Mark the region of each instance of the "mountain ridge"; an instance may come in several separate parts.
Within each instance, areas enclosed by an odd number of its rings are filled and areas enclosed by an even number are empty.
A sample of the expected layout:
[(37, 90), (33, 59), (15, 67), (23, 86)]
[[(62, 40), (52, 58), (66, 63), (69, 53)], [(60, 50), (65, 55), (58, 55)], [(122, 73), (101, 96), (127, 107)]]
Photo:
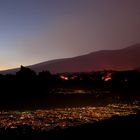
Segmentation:
[[(136, 68), (140, 67), (140, 44), (135, 44), (133, 45), (125, 48), (114, 50), (102, 50), (93, 52), (79, 56), (68, 58), (56, 59), (39, 63), (32, 65), (27, 66), (38, 73), (44, 70), (48, 70), (53, 73), (73, 72), (86, 72), (104, 70), (132, 70)], [(0, 71), (1, 74), (14, 73), (20, 69), (18, 68), (19, 69), (15, 68), (17, 69), (13, 69), (2, 71)]]

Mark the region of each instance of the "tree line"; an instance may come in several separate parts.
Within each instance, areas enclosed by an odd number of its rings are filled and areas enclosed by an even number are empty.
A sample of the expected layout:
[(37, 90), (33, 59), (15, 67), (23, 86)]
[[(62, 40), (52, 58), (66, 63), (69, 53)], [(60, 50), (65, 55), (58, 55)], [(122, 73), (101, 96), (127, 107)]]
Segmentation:
[(70, 73), (52, 74), (48, 71), (44, 71), (37, 73), (29, 68), (22, 66), (21, 66), (20, 70), (14, 75), (15, 74), (0, 75), (0, 101), (1, 103), (7, 101), (7, 102), (11, 102), (20, 101), (28, 99), (37, 98), (49, 95), (51, 94), (54, 89), (54, 92), (56, 88), (77, 88), (77, 87), (85, 89), (91, 89), (103, 91), (108, 90), (112, 92), (113, 94), (116, 92), (120, 93), (135, 94), (139, 96), (140, 86), (140, 71), (136, 70), (126, 71), (104, 71), (85, 73)]

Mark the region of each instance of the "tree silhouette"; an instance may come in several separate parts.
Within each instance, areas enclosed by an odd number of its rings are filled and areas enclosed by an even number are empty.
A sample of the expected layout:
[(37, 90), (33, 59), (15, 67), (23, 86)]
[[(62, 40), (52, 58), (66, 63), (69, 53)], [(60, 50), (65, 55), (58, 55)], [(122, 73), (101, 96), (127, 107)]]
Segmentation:
[(28, 68), (21, 65), (20, 71), (17, 72), (16, 75), (18, 78), (23, 79), (32, 79), (36, 77), (36, 75), (35, 71), (32, 70)]

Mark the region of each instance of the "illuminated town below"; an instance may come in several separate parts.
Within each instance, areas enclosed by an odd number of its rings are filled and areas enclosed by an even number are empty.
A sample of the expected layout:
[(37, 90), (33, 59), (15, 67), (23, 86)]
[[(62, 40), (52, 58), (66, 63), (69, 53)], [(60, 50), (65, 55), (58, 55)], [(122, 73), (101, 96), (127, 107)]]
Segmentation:
[(1, 111), (0, 114), (0, 128), (4, 128), (6, 129), (8, 128), (15, 129), (19, 126), (25, 125), (29, 126), (34, 130), (40, 131), (44, 130), (46, 131), (57, 128), (61, 129), (69, 127), (83, 124), (87, 123), (91, 123), (102, 120), (107, 119), (111, 117), (116, 115), (119, 116), (126, 116), (131, 114), (135, 114), (140, 110), (139, 106), (135, 105), (136, 104), (131, 105), (127, 104), (108, 104), (107, 106), (97, 107), (80, 107), (66, 108), (46, 109), (42, 110), (26, 111)]

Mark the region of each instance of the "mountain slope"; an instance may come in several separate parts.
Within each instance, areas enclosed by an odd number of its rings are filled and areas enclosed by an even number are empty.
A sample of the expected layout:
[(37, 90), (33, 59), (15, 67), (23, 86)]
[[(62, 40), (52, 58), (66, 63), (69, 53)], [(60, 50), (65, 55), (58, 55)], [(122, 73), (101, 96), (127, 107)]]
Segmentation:
[[(107, 70), (129, 70), (134, 69), (140, 67), (140, 44), (137, 44), (123, 49), (117, 50), (105, 50), (94, 52), (84, 55), (72, 58), (59, 59), (45, 62), (29, 66), (29, 67), (37, 72), (44, 70), (48, 70), (52, 72), (52, 73), (69, 72), (85, 72), (102, 70), (106, 69)], [(11, 71), (5, 71), (6, 73)], [(3, 73), (2, 71), (1, 73)]]

